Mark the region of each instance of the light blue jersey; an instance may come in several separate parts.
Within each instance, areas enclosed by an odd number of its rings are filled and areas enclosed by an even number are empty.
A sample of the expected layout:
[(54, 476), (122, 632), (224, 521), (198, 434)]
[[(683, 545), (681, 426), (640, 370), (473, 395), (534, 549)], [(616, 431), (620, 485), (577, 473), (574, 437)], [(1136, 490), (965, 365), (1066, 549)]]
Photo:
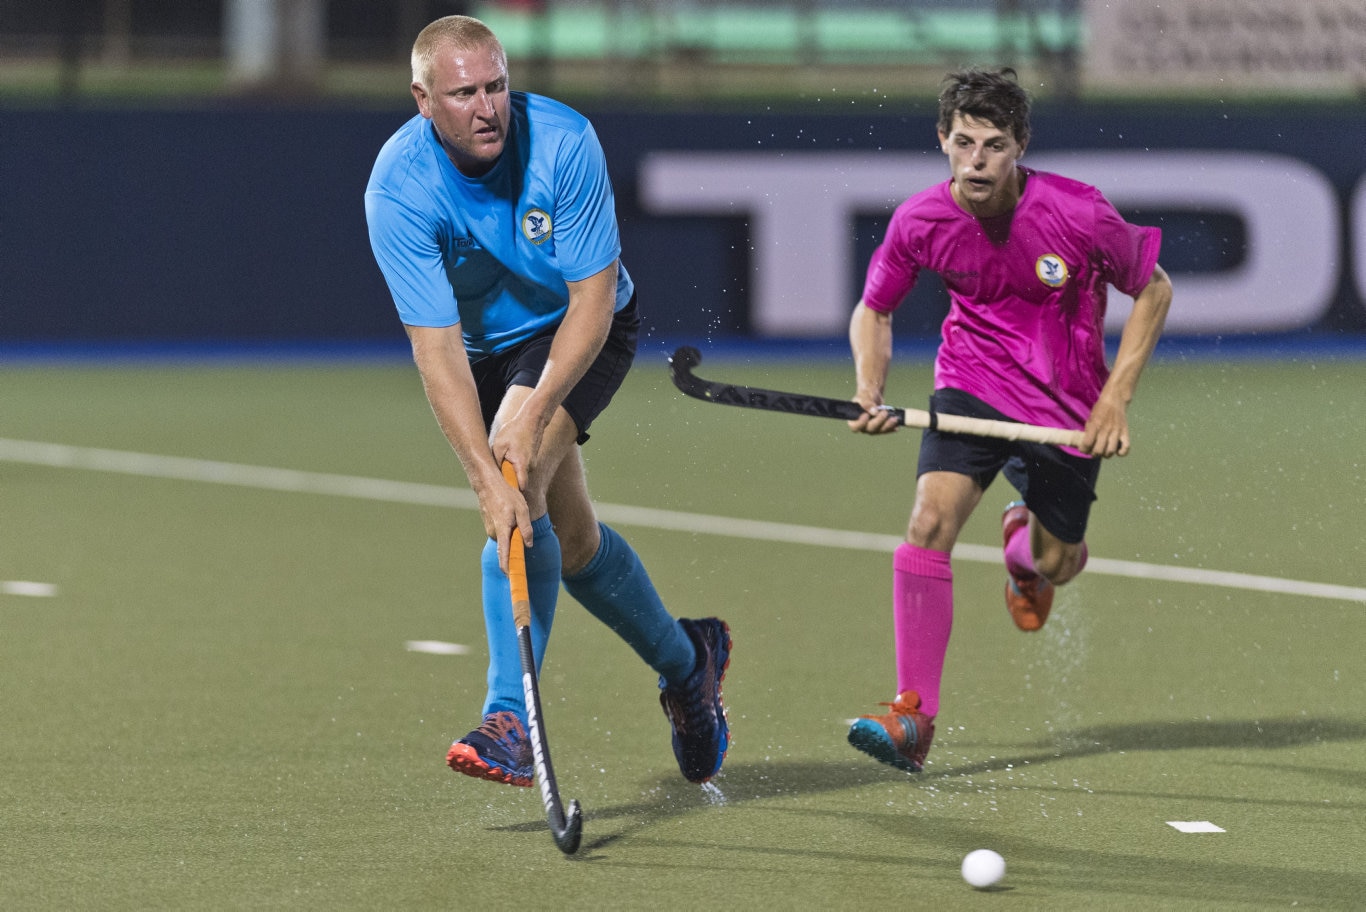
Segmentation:
[[(428, 119), (415, 115), (386, 142), (376, 160), (364, 198), (372, 248), (404, 324), (431, 327), (461, 325), (466, 348), (474, 356), (492, 353), (521, 342), (562, 321), (568, 305), (568, 283), (596, 275), (620, 256), (620, 244), (612, 191), (601, 146), (588, 119), (562, 104), (539, 95), (511, 92), (511, 122), (505, 149), (494, 168), (476, 179), (461, 174), (447, 156)], [(619, 271), (615, 310), (621, 310), (631, 299), (634, 284), (623, 266)]]

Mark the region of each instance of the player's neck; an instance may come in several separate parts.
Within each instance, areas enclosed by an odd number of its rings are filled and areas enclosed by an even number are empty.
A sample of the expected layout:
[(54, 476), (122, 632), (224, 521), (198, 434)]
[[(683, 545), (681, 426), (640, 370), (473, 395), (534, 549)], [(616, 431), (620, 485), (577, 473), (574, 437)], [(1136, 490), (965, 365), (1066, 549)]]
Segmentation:
[(501, 159), (501, 155), (491, 160), (482, 160), (463, 153), (455, 144), (451, 143), (433, 123), (432, 131), (446, 156), (459, 173), (467, 178), (477, 179), (485, 175), (495, 167)]

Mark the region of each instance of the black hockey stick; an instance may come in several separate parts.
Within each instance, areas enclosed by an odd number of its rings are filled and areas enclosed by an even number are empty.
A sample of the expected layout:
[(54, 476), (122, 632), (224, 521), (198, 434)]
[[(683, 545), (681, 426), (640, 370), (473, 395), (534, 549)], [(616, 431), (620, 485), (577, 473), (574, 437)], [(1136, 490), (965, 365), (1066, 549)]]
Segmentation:
[[(524, 543), (519, 529), (514, 527), (510, 543), (508, 569), (514, 619), (517, 631), (524, 692), (536, 774), (551, 833), (557, 847), (566, 854), (574, 854), (579, 847), (582, 833), (582, 813), (577, 800), (571, 800), (567, 813), (561, 801), (546, 739), (531, 633), (530, 601), (525, 562)], [(514, 489), (518, 488), (514, 467), (505, 461), (502, 466), (503, 477)]]
[[(695, 347), (683, 346), (676, 350), (670, 360), (672, 381), (677, 388), (688, 396), (710, 402), (763, 410), (841, 419), (851, 422), (866, 413), (855, 401), (776, 391), (709, 381), (695, 375), (691, 371), (702, 362), (701, 353)], [(903, 426), (936, 429), (945, 432), (1076, 447), (1080, 446), (1083, 435), (1081, 431), (1039, 426), (1013, 422), (942, 414), (930, 411), (886, 407)]]

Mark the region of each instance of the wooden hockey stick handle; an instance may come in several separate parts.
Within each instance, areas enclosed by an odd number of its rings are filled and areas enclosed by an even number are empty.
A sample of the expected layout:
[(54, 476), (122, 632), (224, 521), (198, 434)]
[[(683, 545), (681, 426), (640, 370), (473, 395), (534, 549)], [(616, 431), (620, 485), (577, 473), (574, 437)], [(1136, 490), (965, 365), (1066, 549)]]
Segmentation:
[(937, 413), (914, 409), (898, 410), (904, 417), (903, 423), (908, 427), (933, 428), (946, 432), (1079, 448), (1084, 437), (1081, 431), (1026, 424), (1014, 422)]

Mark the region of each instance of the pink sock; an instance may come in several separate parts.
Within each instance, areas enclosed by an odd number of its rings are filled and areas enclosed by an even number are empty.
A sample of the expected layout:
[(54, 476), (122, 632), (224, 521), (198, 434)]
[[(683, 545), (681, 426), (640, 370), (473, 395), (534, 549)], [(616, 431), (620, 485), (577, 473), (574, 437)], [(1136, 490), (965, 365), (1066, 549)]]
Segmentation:
[(1027, 523), (1018, 528), (1005, 545), (1004, 552), (1006, 569), (1011, 576), (1026, 579), (1037, 575), (1032, 555), (1030, 529)]
[(940, 685), (953, 619), (952, 573), (949, 554), (903, 543), (896, 550), (894, 556), (894, 616), (898, 693), (914, 689), (921, 697), (921, 712), (932, 717), (938, 713)]

